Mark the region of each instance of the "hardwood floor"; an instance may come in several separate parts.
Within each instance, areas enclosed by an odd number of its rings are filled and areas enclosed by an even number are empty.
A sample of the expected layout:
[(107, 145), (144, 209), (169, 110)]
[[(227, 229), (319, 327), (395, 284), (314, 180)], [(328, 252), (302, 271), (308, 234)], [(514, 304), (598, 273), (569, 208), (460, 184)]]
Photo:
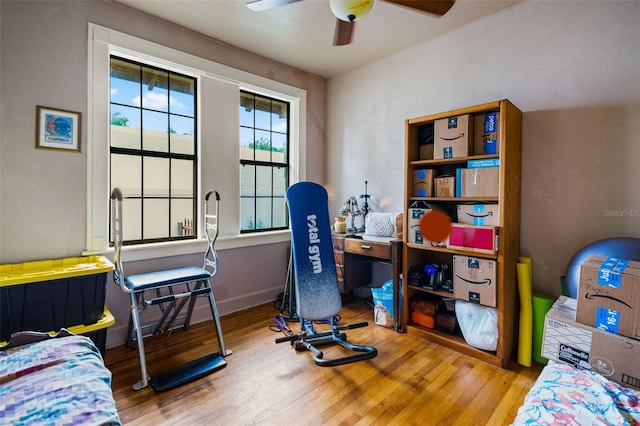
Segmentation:
[[(135, 392), (130, 386), (141, 377), (136, 349), (123, 347), (108, 349), (105, 358), (106, 365), (113, 373), (113, 391), (123, 425), (280, 425), (289, 424), (312, 425), (501, 425), (510, 424), (541, 369), (539, 364), (526, 368), (514, 363), (508, 370), (495, 367), (429, 342), (372, 324), (372, 308), (358, 300), (351, 299), (344, 302), (341, 325), (369, 320), (369, 327), (346, 331), (349, 341), (375, 346), (378, 350), (377, 358), (336, 367), (321, 367), (314, 365), (310, 352), (296, 352), (289, 343), (275, 344), (275, 338), (283, 335), (269, 329), (278, 310), (268, 304), (222, 317), (225, 345), (234, 351), (227, 359), (228, 365), (215, 373), (171, 390), (157, 393), (151, 387)], [(170, 336), (156, 336), (145, 340), (148, 368), (151, 375), (217, 350), (213, 325), (210, 321), (194, 325), (187, 331), (176, 331)], [(326, 359), (336, 353), (338, 347), (323, 347)], [(290, 323), (291, 328), (298, 332), (299, 323)]]

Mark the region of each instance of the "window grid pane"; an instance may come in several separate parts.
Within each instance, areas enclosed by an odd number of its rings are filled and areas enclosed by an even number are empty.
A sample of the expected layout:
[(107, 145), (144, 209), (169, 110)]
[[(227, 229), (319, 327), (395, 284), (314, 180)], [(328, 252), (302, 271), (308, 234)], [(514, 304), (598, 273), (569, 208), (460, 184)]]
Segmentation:
[(134, 244), (184, 239), (197, 237), (196, 209), (197, 195), (196, 119), (196, 79), (159, 68), (111, 56), (111, 94), (110, 114), (111, 118), (110, 163), (111, 188), (118, 187), (122, 189), (125, 200), (123, 204), (123, 237), (125, 244)]

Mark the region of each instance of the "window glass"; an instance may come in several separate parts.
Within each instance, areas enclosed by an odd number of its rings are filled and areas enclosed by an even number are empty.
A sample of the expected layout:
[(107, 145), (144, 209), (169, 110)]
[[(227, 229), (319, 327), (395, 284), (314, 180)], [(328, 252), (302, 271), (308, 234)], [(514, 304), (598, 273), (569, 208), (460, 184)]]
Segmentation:
[(155, 199), (145, 198), (143, 201), (143, 234), (142, 236), (144, 240), (150, 240), (167, 239), (169, 236), (169, 199)]
[(139, 101), (136, 105), (141, 105), (144, 109), (168, 112), (169, 108), (168, 83), (168, 76), (166, 71), (154, 68), (142, 67), (142, 89), (141, 102)]
[(191, 78), (182, 76), (175, 74), (170, 74), (169, 78), (170, 86), (170, 90), (169, 109), (171, 113), (193, 118), (195, 115), (195, 81)]
[(121, 189), (124, 197), (142, 197), (142, 157), (129, 155), (111, 154), (111, 169), (117, 173), (112, 173), (111, 179), (112, 187), (117, 187)]
[(140, 82), (140, 66), (127, 61), (122, 60), (115, 58), (111, 58), (110, 89), (110, 99), (111, 103), (139, 107), (140, 91), (141, 87)]
[(142, 120), (143, 128), (143, 149), (146, 150), (160, 152), (168, 152), (169, 136), (169, 127), (168, 114), (153, 111), (143, 110)]
[(194, 185), (194, 162), (191, 160), (181, 160), (175, 159), (171, 161), (171, 181), (172, 195), (175, 197), (184, 197), (193, 198), (195, 194), (193, 193)]
[(169, 159), (165, 158), (143, 157), (143, 193), (144, 197), (169, 197), (170, 193), (169, 166)]
[(172, 115), (169, 117), (170, 123), (169, 122), (170, 140), (170, 149), (172, 153), (183, 154), (195, 154), (195, 141), (194, 137), (195, 133), (195, 120), (190, 117)]
[(111, 146), (134, 149), (141, 149), (140, 109), (134, 108), (113, 104), (111, 106)]
[(194, 205), (192, 201), (188, 199), (171, 199), (171, 223), (177, 225), (171, 227), (170, 231), (171, 233), (171, 237), (192, 236), (197, 234), (197, 229), (195, 229), (193, 220), (194, 214), (193, 209)]

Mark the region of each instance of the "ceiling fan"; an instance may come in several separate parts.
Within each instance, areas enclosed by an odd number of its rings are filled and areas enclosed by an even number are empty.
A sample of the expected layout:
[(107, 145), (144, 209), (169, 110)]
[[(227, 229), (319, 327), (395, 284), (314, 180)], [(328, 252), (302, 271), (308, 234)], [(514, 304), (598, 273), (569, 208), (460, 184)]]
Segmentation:
[[(336, 46), (347, 45), (351, 43), (356, 18), (360, 18), (368, 13), (373, 6), (374, 0), (329, 0), (329, 4), (332, 12), (337, 17), (333, 45)], [(448, 12), (456, 0), (382, 0), (390, 3), (406, 7), (415, 10), (441, 16)], [(249, 0), (246, 6), (255, 11), (262, 11), (302, 0)]]

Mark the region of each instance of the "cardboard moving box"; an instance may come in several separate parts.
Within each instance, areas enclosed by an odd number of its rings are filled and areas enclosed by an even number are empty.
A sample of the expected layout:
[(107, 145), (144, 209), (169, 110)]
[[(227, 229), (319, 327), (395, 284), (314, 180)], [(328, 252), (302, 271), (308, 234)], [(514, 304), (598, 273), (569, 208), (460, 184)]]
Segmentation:
[(499, 211), (499, 204), (459, 204), (457, 207), (457, 218), (459, 223), (484, 226), (499, 226), (500, 222)]
[(473, 152), (473, 128), (474, 124), (469, 113), (463, 115), (450, 117), (435, 121), (434, 142), (434, 159), (452, 158), (470, 156)]
[(496, 307), (496, 262), (493, 260), (457, 255), (453, 255), (453, 281), (454, 295), (458, 299), (480, 304), (487, 306)]
[(436, 242), (432, 242), (426, 239), (424, 239), (420, 231), (419, 226), (420, 220), (424, 214), (431, 211), (431, 209), (427, 207), (428, 208), (409, 208), (408, 211), (407, 221), (408, 231), (408, 243), (412, 243), (429, 245), (438, 246), (446, 246), (446, 241)]
[(481, 168), (460, 168), (457, 172), (459, 176), (459, 197), (499, 197), (499, 167), (483, 167)]
[(627, 387), (640, 390), (640, 341), (600, 330), (576, 321), (576, 300), (561, 296), (547, 313), (545, 319), (542, 353), (543, 357), (566, 363), (581, 368), (595, 371), (605, 377)]
[(425, 244), (421, 233), (419, 227), (419, 223), (422, 216), (432, 209), (426, 208), (408, 208), (407, 222), (408, 242), (410, 243)]
[(577, 321), (604, 330), (636, 339), (640, 339), (640, 263), (621, 259), (598, 256), (592, 256), (582, 263), (579, 284), (577, 307)]
[(433, 196), (433, 191), (434, 177), (437, 175), (437, 171), (433, 169), (418, 169), (414, 171), (413, 180), (413, 196), (418, 197), (429, 197)]
[(439, 177), (434, 179), (435, 185), (435, 197), (446, 198), (451, 198), (455, 197), (456, 180), (454, 176), (450, 176), (446, 177)]
[(493, 154), (499, 153), (499, 142), (498, 138), (499, 122), (499, 112), (488, 112), (490, 113), (481, 114), (474, 116), (474, 148), (473, 146), (474, 155)]

